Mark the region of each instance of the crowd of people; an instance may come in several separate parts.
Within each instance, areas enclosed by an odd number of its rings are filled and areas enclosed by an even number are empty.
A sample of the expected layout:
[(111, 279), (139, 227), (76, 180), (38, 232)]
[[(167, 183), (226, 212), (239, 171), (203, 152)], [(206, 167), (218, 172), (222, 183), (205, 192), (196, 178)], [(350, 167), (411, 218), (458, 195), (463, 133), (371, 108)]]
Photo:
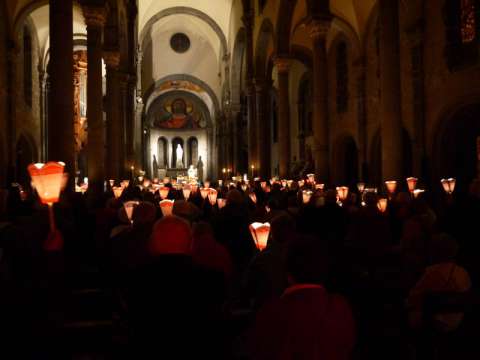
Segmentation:
[[(291, 360), (396, 358), (400, 359), (461, 358), (460, 353), (471, 354), (475, 346), (469, 343), (470, 332), (478, 321), (475, 296), (480, 274), (480, 264), (477, 260), (480, 235), (480, 182), (476, 179), (466, 191), (449, 195), (433, 191), (417, 197), (402, 191), (390, 196), (385, 213), (379, 210), (376, 193), (359, 194), (351, 188), (348, 198), (340, 202), (335, 190), (318, 189), (307, 181), (300, 188), (296, 181), (287, 185), (277, 182), (266, 188), (258, 182), (225, 184), (216, 187), (219, 198), (226, 199), (226, 206), (213, 205), (196, 190), (186, 200), (184, 193), (169, 183), (168, 199), (175, 200), (172, 216), (163, 216), (159, 206), (160, 194), (131, 181), (118, 199), (107, 186), (102, 207), (93, 209), (87, 206), (88, 194), (64, 192), (54, 209), (57, 228), (51, 232), (47, 208), (39, 204), (34, 192), (15, 185), (3, 192), (0, 210), (0, 318), (1, 338), (19, 355), (13, 358), (54, 358), (52, 351), (60, 348), (65, 319), (65, 305), (69, 292), (84, 281), (84, 273), (95, 273), (96, 283), (111, 295), (112, 335), (111, 350), (117, 354), (111, 358), (214, 359)], [(255, 245), (248, 226), (254, 222), (269, 222), (271, 226), (267, 247), (261, 251)], [(138, 202), (130, 219), (123, 204), (132, 200)], [(312, 196), (304, 204), (302, 190), (312, 189)]]

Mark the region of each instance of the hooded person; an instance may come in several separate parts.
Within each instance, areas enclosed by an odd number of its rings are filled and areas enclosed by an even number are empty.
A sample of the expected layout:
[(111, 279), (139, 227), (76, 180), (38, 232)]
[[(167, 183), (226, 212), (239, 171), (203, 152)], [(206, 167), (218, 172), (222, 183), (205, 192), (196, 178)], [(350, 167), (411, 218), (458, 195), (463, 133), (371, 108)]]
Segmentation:
[(223, 275), (195, 264), (192, 258), (192, 232), (188, 222), (176, 216), (167, 216), (156, 222), (147, 246), (151, 261), (131, 273), (127, 294), (127, 301), (134, 345), (133, 350), (137, 358), (140, 351), (147, 358), (161, 357), (166, 358), (188, 358), (194, 353), (196, 357), (217, 359), (221, 350), (217, 347), (220, 310), (223, 299)]

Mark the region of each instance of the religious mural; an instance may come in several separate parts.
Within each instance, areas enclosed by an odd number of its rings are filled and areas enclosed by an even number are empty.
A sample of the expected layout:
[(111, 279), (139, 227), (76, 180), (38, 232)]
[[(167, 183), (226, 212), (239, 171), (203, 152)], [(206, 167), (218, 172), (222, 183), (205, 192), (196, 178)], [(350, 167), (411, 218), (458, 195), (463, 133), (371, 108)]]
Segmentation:
[(200, 109), (197, 109), (193, 103), (181, 97), (176, 97), (174, 98), (166, 98), (163, 103), (158, 112), (154, 115), (154, 119), (153, 123), (155, 127), (163, 129), (188, 129), (190, 130), (203, 129), (207, 126), (207, 122), (203, 113)]

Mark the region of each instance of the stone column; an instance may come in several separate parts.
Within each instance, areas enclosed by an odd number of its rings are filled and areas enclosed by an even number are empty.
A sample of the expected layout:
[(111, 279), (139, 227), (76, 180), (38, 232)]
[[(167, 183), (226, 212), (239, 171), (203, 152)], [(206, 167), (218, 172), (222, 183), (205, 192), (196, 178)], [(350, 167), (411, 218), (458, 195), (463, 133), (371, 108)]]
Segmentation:
[(122, 127), (120, 123), (121, 118), (120, 115), (121, 110), (120, 101), (120, 92), (118, 72), (118, 68), (120, 61), (120, 55), (118, 51), (104, 51), (104, 58), (106, 65), (106, 103), (107, 109), (106, 113), (107, 117), (106, 130), (106, 174), (109, 179), (121, 180), (121, 171), (122, 167), (121, 156), (121, 131)]
[(313, 42), (313, 131), (314, 135), (313, 156), (315, 167), (315, 172), (321, 181), (327, 181), (329, 178), (329, 154), (328, 103), (328, 75), (326, 45), (326, 39), (331, 23), (331, 18), (327, 16), (323, 18), (315, 19), (311, 20), (309, 24), (310, 30), (310, 36)]
[(290, 59), (285, 57), (277, 57), (275, 63), (278, 74), (279, 99), (278, 100), (278, 134), (279, 156), (279, 174), (280, 178), (287, 178), (289, 174), (290, 150), (290, 123), (289, 90), (289, 70), (291, 63)]
[(119, 158), (121, 162), (121, 176), (125, 179), (129, 178), (131, 172), (130, 167), (135, 164), (128, 159), (127, 154), (128, 145), (126, 140), (131, 138), (127, 136), (127, 130), (128, 108), (127, 102), (128, 94), (128, 80), (129, 76), (127, 73), (119, 71), (117, 74), (119, 83), (120, 102), (119, 119), (118, 123), (119, 127), (121, 150)]
[(50, 39), (50, 50), (49, 77), (50, 82), (48, 128), (48, 160), (57, 161), (64, 161), (72, 184), (75, 177), (74, 165), (75, 161), (74, 153), (73, 100), (73, 9), (72, 0), (52, 0), (49, 7)]
[(255, 104), (256, 111), (255, 115), (256, 123), (256, 142), (257, 148), (256, 152), (257, 156), (258, 170), (258, 175), (265, 179), (267, 179), (270, 175), (270, 133), (269, 118), (267, 115), (268, 103), (267, 105), (268, 98), (267, 94), (270, 86), (264, 79), (255, 79), (255, 86), (256, 94), (255, 92), (256, 106)]
[(400, 72), (399, 31), (398, 0), (380, 0), (379, 5), (380, 33), (380, 106), (379, 114), (381, 121), (382, 166), (382, 172), (383, 180), (400, 180), (402, 176), (402, 135)]
[(45, 72), (39, 64), (38, 68), (39, 76), (39, 103), (40, 125), (40, 137), (41, 141), (40, 148), (40, 161), (44, 162), (46, 159), (46, 136), (47, 134), (45, 124), (47, 118), (46, 113), (45, 98), (46, 80), (46, 76)]
[(242, 20), (245, 26), (246, 38), (246, 76), (247, 80), (246, 95), (247, 103), (248, 125), (248, 166), (254, 165), (257, 169), (260, 165), (258, 160), (257, 147), (256, 125), (255, 112), (255, 83), (253, 78), (254, 74), (253, 63), (253, 27), (254, 15), (251, 11), (243, 15)]
[(414, 134), (412, 139), (413, 155), (413, 175), (421, 178), (427, 182), (428, 173), (426, 166), (427, 163), (425, 145), (425, 113), (424, 72), (424, 68), (423, 64), (424, 58), (423, 53), (424, 49), (423, 44), (423, 20), (420, 21), (407, 30), (407, 37), (409, 41), (411, 56), (412, 96), (411, 100), (413, 104)]
[(355, 65), (357, 76), (356, 90), (357, 96), (356, 95), (357, 109), (357, 116), (359, 147), (360, 179), (363, 181), (368, 182), (368, 170), (367, 141), (367, 124), (366, 101), (366, 60), (362, 57)]
[(87, 114), (88, 128), (87, 163), (89, 183), (89, 189), (91, 205), (96, 206), (97, 201), (101, 199), (105, 177), (105, 136), (103, 117), (102, 71), (102, 31), (106, 21), (106, 13), (104, 7), (90, 6), (83, 6), (83, 12), (87, 28), (87, 58), (88, 62), (87, 81)]

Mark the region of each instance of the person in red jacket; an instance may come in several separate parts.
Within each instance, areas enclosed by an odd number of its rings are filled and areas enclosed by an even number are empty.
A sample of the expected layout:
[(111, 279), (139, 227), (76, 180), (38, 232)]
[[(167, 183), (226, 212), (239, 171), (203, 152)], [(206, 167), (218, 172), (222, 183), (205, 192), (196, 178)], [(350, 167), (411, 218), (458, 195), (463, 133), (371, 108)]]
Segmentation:
[(328, 292), (323, 285), (327, 271), (327, 258), (324, 245), (315, 238), (301, 238), (293, 242), (289, 247), (286, 265), (290, 284), (281, 297), (267, 304), (258, 312), (254, 326), (249, 338), (249, 350), (252, 360), (345, 360), (350, 358), (355, 342), (355, 324), (349, 304), (343, 297)]

